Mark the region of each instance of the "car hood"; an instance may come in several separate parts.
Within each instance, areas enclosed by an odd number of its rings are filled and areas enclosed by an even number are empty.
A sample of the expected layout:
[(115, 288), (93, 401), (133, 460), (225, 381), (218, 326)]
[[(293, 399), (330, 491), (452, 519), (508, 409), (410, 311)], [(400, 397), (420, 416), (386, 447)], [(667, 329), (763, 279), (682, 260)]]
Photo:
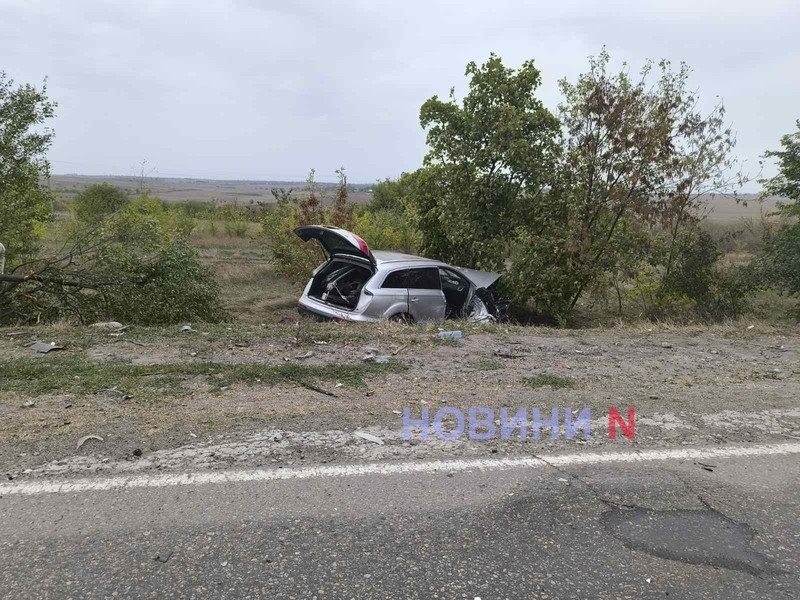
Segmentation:
[(475, 270), (466, 268), (456, 267), (454, 268), (464, 275), (479, 289), (487, 289), (497, 281), (501, 276), (501, 274), (492, 272)]

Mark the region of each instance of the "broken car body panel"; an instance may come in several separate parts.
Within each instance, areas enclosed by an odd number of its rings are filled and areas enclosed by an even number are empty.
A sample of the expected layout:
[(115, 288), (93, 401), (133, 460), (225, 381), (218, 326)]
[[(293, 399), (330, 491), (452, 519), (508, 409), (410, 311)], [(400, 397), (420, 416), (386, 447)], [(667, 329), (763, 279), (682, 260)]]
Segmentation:
[(492, 287), (499, 278), (500, 274), (461, 268), (427, 258), (390, 251), (371, 251), (362, 239), (348, 231), (333, 227), (319, 226), (304, 226), (294, 232), (305, 241), (316, 239), (322, 244), (329, 258), (315, 270), (299, 301), (299, 311), (319, 319), (328, 319), (371, 322), (389, 319), (408, 321), (439, 321), (445, 318), (466, 316), (475, 320), (504, 320), (508, 303), (495, 302)]

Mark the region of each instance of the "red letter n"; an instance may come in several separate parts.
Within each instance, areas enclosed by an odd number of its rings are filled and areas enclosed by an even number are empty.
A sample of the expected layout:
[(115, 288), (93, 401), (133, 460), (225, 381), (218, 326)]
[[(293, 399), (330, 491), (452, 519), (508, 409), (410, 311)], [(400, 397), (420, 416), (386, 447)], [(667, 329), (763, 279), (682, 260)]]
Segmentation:
[(610, 407), (609, 412), (608, 437), (612, 440), (616, 440), (616, 425), (619, 425), (624, 435), (629, 439), (634, 439), (635, 431), (635, 411), (634, 407), (628, 407), (628, 422), (626, 424), (616, 407)]

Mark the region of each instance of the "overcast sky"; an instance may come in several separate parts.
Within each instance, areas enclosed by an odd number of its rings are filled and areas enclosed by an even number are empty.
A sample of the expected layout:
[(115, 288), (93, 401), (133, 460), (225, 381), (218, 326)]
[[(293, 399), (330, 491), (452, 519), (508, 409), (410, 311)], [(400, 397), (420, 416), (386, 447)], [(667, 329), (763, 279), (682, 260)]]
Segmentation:
[(793, 130), (800, 113), (800, 5), (797, 0), (717, 0), (559, 1), (546, 2), (407, 0), (400, 2), (312, 0), (280, 1), (235, 0), (106, 2), (94, 0), (0, 0), (0, 69), (19, 82), (40, 83), (47, 76), (50, 97), (59, 103), (53, 126), (57, 136), (50, 155), (54, 173), (132, 175), (144, 158), (155, 176), (242, 179), (301, 180), (312, 166), (322, 181), (333, 180), (335, 168), (345, 165), (351, 181), (368, 182), (418, 168), (426, 148), (418, 120), (419, 107), (429, 96), (465, 89), (464, 67), (471, 60), (482, 63), (493, 50), (511, 67), (533, 58), (543, 75), (542, 100), (553, 110), (558, 102), (556, 80), (585, 71), (588, 57), (606, 45), (617, 65), (625, 61), (638, 68), (647, 57), (687, 61), (693, 68), (692, 84), (709, 103), (721, 95), (738, 138), (737, 155), (757, 174), (759, 154), (776, 147), (780, 136)]

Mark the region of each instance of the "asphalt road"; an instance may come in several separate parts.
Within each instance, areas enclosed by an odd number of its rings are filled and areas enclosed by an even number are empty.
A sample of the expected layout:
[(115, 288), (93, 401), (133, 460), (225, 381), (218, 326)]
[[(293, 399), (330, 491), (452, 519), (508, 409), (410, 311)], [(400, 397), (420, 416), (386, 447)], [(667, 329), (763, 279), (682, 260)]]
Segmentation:
[(482, 598), (800, 598), (800, 454), (795, 453), (740, 457), (674, 458), (644, 462), (583, 462), (498, 469), (462, 466), (437, 471), (321, 474), (310, 471), (305, 478), (247, 480), (177, 485), (148, 482), (144, 486), (61, 492), (36, 491), (13, 493), (0, 485), (0, 596), (9, 598)]

